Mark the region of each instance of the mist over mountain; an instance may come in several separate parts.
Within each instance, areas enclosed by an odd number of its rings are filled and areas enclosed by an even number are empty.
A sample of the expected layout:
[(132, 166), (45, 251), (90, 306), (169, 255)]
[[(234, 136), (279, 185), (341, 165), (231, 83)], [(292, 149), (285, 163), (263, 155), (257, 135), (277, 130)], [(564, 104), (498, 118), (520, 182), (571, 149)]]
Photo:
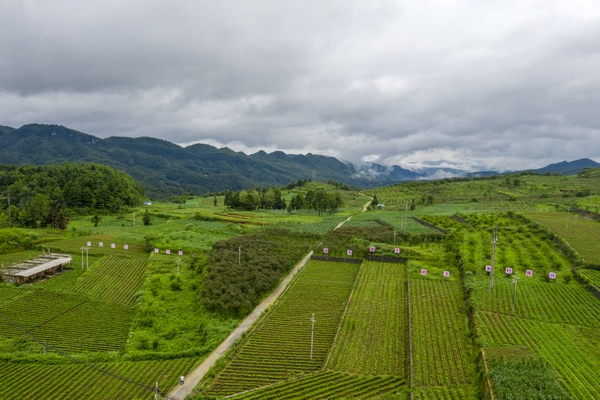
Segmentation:
[[(20, 165), (30, 164), (39, 165), (60, 164), (64, 162), (91, 162), (105, 164), (128, 173), (142, 185), (151, 198), (163, 198), (188, 192), (201, 194), (231, 189), (238, 190), (261, 186), (284, 185), (299, 179), (335, 180), (351, 186), (369, 187), (419, 179), (437, 179), (460, 176), (482, 176), (498, 173), (493, 171), (471, 172), (449, 167), (428, 167), (414, 171), (395, 165), (391, 166), (369, 163), (359, 166), (343, 162), (333, 157), (310, 154), (286, 154), (280, 151), (269, 153), (262, 151), (249, 155), (226, 148), (218, 148), (205, 144), (196, 144), (183, 147), (165, 140), (148, 137), (133, 138), (125, 137), (111, 137), (103, 139), (58, 125), (28, 124), (17, 129), (0, 125), (0, 163)], [(588, 159), (553, 164), (535, 171), (540, 172), (576, 173), (586, 167), (600, 167), (600, 164)]]

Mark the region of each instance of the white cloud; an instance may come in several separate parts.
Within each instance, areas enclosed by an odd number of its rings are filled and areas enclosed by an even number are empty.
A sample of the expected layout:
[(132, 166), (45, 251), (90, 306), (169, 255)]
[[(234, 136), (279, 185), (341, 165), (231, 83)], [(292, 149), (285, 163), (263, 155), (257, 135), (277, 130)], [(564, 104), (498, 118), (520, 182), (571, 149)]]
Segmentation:
[(239, 151), (274, 150), (332, 155), (346, 161), (392, 163), (413, 168), (439, 161), (469, 169), (517, 169), (542, 166), (550, 162), (588, 157), (600, 159), (600, 30), (600, 4), (595, 1), (503, 1), (435, 0), (412, 2), (327, 0), (318, 2), (261, 0), (252, 2), (227, 0), (218, 2), (134, 0), (118, 2), (61, 0), (52, 2), (36, 1), (0, 3), (0, 124), (17, 127), (30, 122), (57, 123), (102, 137), (115, 135), (160, 137), (181, 144), (201, 142), (229, 146)]

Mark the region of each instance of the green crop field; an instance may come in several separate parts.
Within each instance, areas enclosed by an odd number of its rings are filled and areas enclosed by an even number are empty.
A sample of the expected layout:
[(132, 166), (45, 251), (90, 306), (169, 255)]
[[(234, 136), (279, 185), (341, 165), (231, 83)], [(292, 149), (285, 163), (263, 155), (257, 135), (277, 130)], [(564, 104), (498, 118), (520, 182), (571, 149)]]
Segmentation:
[(402, 264), (366, 262), (361, 267), (358, 282), (345, 316), (340, 333), (332, 352), (328, 367), (334, 370), (355, 374), (368, 375), (391, 375), (407, 378), (407, 321), (405, 284), (406, 274), (406, 267)]
[[(332, 344), (349, 295), (352, 289), (359, 267), (353, 264), (311, 261), (304, 269), (289, 291), (267, 316), (261, 321), (246, 341), (242, 343), (237, 355), (214, 380), (207, 391), (208, 395), (228, 395), (299, 376), (317, 370), (322, 367)], [(314, 312), (315, 322), (313, 356), (310, 359), (311, 345), (311, 319)]]
[(467, 337), (466, 333), (467, 327), (463, 311), (464, 303), (458, 282), (420, 279), (411, 279), (410, 284), (413, 322), (412, 326), (414, 361), (414, 380), (416, 386), (452, 386), (468, 384), (473, 381), (471, 362), (469, 358)]
[[(112, 363), (98, 363), (87, 365), (78, 364), (56, 365), (51, 365), (24, 363), (13, 363), (0, 361), (0, 374), (4, 383), (0, 388), (0, 397), (7, 399), (43, 399), (50, 398), (73, 399), (120, 399), (153, 398), (153, 390), (157, 381), (160, 389), (170, 388), (176, 385), (181, 374), (186, 374), (198, 364), (199, 360), (191, 358), (158, 362), (154, 361)], [(113, 375), (123, 378), (119, 379)]]
[[(37, 257), (44, 249), (72, 255), (73, 261), (66, 270), (17, 286), (0, 283), (0, 398), (152, 398), (155, 382), (166, 392), (217, 347), (242, 320), (310, 249), (322, 256), (325, 246), (331, 259), (339, 257), (359, 263), (310, 260), (279, 298), (204, 378), (193, 394), (195, 399), (229, 396), (241, 399), (344, 398), (407, 399), (485, 399), (490, 387), (500, 399), (527, 393), (530, 385), (544, 398), (600, 399), (600, 300), (592, 295), (588, 284), (600, 287), (600, 222), (593, 220), (600, 204), (600, 174), (588, 170), (580, 175), (568, 176), (522, 173), (474, 179), (458, 178), (406, 183), (361, 192), (318, 182), (280, 191), (288, 205), (296, 195), (321, 188), (341, 195), (343, 205), (331, 213), (306, 208), (239, 210), (223, 206), (224, 196), (197, 197), (185, 194), (166, 201), (114, 211), (99, 210), (98, 219), (73, 211), (67, 230), (21, 227), (0, 229), (0, 266)], [(484, 267), (491, 264), (493, 227), (497, 227), (493, 288)], [(370, 206), (361, 212), (372, 195), (382, 207)], [(311, 359), (312, 314), (315, 319)], [(88, 255), (81, 249), (91, 242)], [(133, 382), (113, 378), (114, 373)]]
[(580, 216), (576, 219), (577, 214), (561, 212), (562, 213), (530, 213), (524, 214), (529, 218), (537, 222), (547, 226), (555, 233), (559, 235), (564, 239), (576, 250), (581, 254), (586, 262), (595, 265), (600, 265), (600, 246), (597, 244), (600, 243), (600, 222), (585, 218)]

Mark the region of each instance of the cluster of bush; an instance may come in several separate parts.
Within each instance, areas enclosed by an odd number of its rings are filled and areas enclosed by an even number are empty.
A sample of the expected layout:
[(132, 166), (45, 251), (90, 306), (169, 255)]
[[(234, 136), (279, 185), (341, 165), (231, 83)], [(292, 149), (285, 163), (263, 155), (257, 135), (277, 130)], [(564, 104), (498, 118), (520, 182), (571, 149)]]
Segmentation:
[(244, 316), (258, 305), (263, 296), (273, 290), (282, 278), (312, 247), (318, 239), (316, 235), (305, 233), (293, 232), (280, 228), (271, 228), (260, 232), (229, 239), (215, 243), (209, 255), (207, 263), (201, 278), (202, 282), (202, 297), (204, 306), (209, 310), (232, 316)]

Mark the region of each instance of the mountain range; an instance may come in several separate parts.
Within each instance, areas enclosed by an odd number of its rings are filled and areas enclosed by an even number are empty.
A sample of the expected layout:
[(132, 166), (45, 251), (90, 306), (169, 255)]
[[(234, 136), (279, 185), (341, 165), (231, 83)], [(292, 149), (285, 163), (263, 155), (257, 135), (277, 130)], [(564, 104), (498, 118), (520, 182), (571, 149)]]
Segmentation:
[[(199, 194), (230, 189), (238, 190), (260, 186), (284, 185), (300, 179), (311, 179), (316, 175), (318, 181), (334, 180), (351, 186), (366, 187), (396, 183), (402, 181), (452, 176), (481, 176), (499, 173), (494, 171), (471, 173), (461, 170), (442, 168), (430, 168), (417, 172), (408, 170), (395, 165), (389, 167), (373, 163), (358, 166), (330, 157), (311, 154), (290, 155), (277, 151), (268, 154), (262, 151), (249, 155), (226, 148), (218, 148), (204, 144), (199, 144), (183, 147), (165, 140), (147, 137), (134, 138), (122, 137), (111, 137), (103, 139), (58, 125), (29, 124), (17, 129), (0, 125), (0, 163), (22, 165), (29, 164), (40, 165), (59, 164), (65, 162), (91, 162), (105, 164), (128, 173), (142, 185), (150, 198), (163, 198), (188, 192)], [(600, 164), (588, 159), (553, 164), (535, 171), (544, 172), (576, 173), (585, 167), (600, 167)]]

